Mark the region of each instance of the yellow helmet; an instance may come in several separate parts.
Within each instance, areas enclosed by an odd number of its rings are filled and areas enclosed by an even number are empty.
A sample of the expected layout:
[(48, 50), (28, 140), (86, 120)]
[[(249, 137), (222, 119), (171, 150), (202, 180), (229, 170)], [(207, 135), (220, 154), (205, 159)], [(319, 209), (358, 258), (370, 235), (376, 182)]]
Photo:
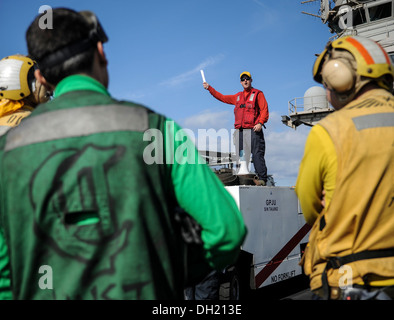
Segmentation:
[(3, 58), (0, 62), (0, 99), (4, 98), (12, 100), (20, 100), (29, 96), (34, 90), (34, 82), (35, 84), (34, 72), (36, 65), (35, 61), (27, 57), (20, 55), (14, 55)]
[[(314, 80), (328, 86), (329, 88), (341, 93), (356, 87), (357, 92), (366, 82), (375, 81), (382, 87), (387, 90), (392, 91), (391, 84), (384, 80), (387, 76), (391, 78), (391, 82), (394, 81), (394, 68), (386, 51), (376, 42), (370, 39), (358, 36), (347, 36), (338, 39), (328, 44), (323, 52), (319, 55), (314, 64), (313, 69), (313, 74)], [(359, 81), (362, 85), (357, 85)]]

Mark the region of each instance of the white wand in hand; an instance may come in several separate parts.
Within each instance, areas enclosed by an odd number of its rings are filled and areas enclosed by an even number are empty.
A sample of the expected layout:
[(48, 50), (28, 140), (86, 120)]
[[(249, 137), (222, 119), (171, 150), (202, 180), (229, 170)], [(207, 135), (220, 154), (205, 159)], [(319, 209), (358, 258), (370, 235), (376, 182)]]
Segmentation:
[(200, 70), (203, 82), (206, 82), (205, 75), (204, 76), (204, 71), (202, 70)]

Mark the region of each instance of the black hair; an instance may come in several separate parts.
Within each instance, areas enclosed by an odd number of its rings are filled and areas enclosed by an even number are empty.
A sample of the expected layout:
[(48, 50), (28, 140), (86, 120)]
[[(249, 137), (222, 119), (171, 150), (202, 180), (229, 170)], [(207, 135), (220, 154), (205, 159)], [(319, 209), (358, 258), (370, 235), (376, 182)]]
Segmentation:
[(52, 10), (52, 15), (53, 29), (41, 28), (39, 23), (45, 13), (38, 15), (30, 25), (26, 33), (26, 38), (29, 55), (37, 62), (41, 72), (48, 82), (55, 85), (67, 76), (80, 73), (90, 73), (92, 70), (95, 48), (91, 47), (86, 50), (67, 59), (61, 63), (54, 66), (40, 66), (40, 61), (42, 61), (51, 54), (61, 49), (68, 47), (85, 39), (89, 38), (91, 28), (88, 23), (81, 14), (73, 10), (65, 8), (56, 8)]

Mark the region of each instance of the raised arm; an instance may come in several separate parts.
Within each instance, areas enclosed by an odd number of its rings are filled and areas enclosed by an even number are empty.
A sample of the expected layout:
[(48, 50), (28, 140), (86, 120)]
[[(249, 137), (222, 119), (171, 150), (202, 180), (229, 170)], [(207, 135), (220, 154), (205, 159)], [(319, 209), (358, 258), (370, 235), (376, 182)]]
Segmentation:
[(211, 86), (208, 83), (204, 82), (203, 85), (203, 87), (211, 93), (211, 95), (220, 101), (228, 104), (235, 105), (237, 97), (237, 94), (233, 95), (224, 95), (217, 91)]

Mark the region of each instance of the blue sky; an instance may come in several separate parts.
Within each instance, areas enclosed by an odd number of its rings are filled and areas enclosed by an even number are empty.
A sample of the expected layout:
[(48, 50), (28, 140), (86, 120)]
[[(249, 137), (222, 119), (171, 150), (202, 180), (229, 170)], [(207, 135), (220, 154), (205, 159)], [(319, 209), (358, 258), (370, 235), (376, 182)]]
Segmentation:
[(238, 75), (243, 71), (250, 71), (253, 78), (253, 86), (263, 91), (269, 104), (270, 118), (265, 130), (266, 144), (266, 160), (269, 174), (273, 175), (277, 185), (284, 186), (294, 185), (309, 127), (300, 127), (294, 130), (282, 125), (281, 116), (288, 114), (288, 101), (296, 97), (302, 97), (308, 88), (317, 85), (312, 78), (312, 67), (316, 53), (320, 53), (332, 35), (327, 27), (319, 19), (300, 13), (304, 11), (318, 14), (319, 2), (301, 5), (301, 0), (279, 0), (275, 1), (253, 0), (154, 0), (134, 1), (118, 0), (108, 1), (92, 0), (42, 1), (0, 0), (0, 24), (2, 32), (1, 58), (15, 53), (26, 54), (25, 31), (39, 11), (40, 6), (66, 7), (78, 10), (91, 10), (95, 12), (109, 37), (105, 47), (110, 77), (109, 91), (113, 97), (141, 103), (169, 117), (198, 135), (197, 129), (232, 130), (234, 121), (233, 107), (215, 100), (202, 86), (200, 69), (204, 70), (207, 82), (222, 94), (233, 94), (242, 90)]

